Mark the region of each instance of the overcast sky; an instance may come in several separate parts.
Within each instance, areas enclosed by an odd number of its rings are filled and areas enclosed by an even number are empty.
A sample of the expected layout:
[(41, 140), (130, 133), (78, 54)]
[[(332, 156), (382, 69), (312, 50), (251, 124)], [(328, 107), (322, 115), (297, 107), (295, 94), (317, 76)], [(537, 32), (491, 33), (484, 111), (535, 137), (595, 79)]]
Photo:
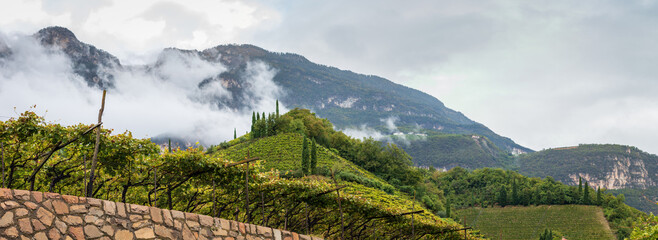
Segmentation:
[(82, 40), (118, 56), (123, 63), (136, 64), (150, 62), (163, 47), (199, 49), (230, 43), (251, 43), (272, 51), (299, 53), (314, 62), (362, 73), (377, 75), (433, 95), (450, 107), (527, 147), (537, 150), (583, 143), (612, 143), (633, 145), (652, 153), (658, 153), (658, 18), (658, 4), (654, 1), (341, 1), (249, 1), (187, 0), (156, 1), (104, 0), (97, 1), (79, 0), (2, 0), (0, 11), (0, 32), (7, 34), (20, 33), (31, 34), (46, 26), (57, 25), (69, 28)]

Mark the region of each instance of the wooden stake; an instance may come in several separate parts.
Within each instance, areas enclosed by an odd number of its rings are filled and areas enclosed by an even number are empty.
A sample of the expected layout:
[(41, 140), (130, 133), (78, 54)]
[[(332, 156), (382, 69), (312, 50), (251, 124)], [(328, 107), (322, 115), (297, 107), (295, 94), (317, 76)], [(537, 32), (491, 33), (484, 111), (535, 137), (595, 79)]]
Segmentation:
[(4, 143), (0, 143), (0, 146), (2, 154), (2, 184), (3, 188), (6, 188), (5, 179), (5, 165), (4, 148)]
[[(101, 128), (99, 127), (96, 131), (96, 139), (94, 151), (92, 159), (90, 175), (89, 180), (87, 187), (87, 190), (86, 197), (93, 197), (93, 185), (95, 178), (95, 171), (97, 164), (97, 159), (100, 146), (100, 142)], [(106, 96), (106, 90), (103, 90), (102, 101), (101, 107), (99, 111), (98, 118), (98, 124), (101, 124), (102, 120), (102, 117), (104, 109)]]

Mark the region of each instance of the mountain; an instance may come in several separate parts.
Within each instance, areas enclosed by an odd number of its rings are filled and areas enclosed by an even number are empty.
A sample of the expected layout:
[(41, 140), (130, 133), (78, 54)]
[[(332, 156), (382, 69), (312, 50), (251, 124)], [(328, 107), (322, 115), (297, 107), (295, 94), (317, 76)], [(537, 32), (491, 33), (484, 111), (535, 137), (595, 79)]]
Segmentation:
[(648, 187), (654, 187), (658, 181), (658, 156), (641, 151), (635, 147), (609, 144), (590, 144), (576, 146), (550, 149), (519, 156), (519, 172), (525, 175), (540, 177), (551, 176), (557, 180), (570, 185), (577, 185), (581, 176), (584, 181), (588, 181), (590, 186), (611, 189), (633, 188), (644, 189)]
[[(195, 55), (207, 62), (221, 63), (229, 69), (216, 76), (204, 80), (199, 87), (218, 81), (234, 95), (233, 99), (216, 99), (215, 103), (221, 107), (239, 108), (246, 97), (241, 94), (246, 85), (245, 78), (248, 63), (261, 61), (276, 69), (277, 73), (274, 77), (274, 82), (285, 90), (286, 94), (280, 101), (290, 108), (301, 107), (310, 109), (334, 123), (339, 129), (365, 125), (373, 127), (386, 125), (382, 120), (391, 117), (398, 118), (396, 124), (402, 126), (418, 126), (425, 129), (433, 129), (443, 133), (460, 134), (475, 134), (487, 137), (493, 143), (508, 152), (527, 152), (532, 151), (515, 143), (511, 139), (498, 135), (483, 125), (468, 118), (461, 113), (448, 108), (436, 98), (420, 91), (403, 86), (377, 76), (360, 74), (314, 63), (297, 54), (270, 52), (252, 45), (222, 45), (200, 51), (169, 48), (162, 53), (173, 52), (189, 55)], [(112, 88), (114, 80), (113, 71), (124, 67), (116, 57), (91, 45), (79, 41), (71, 31), (62, 27), (47, 27), (33, 35), (43, 46), (59, 48), (71, 58), (74, 66), (74, 71), (85, 79), (89, 85), (102, 88)], [(0, 53), (7, 52), (11, 50), (3, 51), (0, 43)], [(158, 67), (157, 62), (149, 68)]]

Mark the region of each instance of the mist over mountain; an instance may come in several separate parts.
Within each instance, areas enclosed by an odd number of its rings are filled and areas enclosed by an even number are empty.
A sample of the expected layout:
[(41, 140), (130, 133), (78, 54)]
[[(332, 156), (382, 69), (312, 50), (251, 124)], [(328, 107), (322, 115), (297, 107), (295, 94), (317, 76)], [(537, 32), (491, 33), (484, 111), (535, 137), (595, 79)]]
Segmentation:
[[(75, 90), (72, 98), (83, 98), (73, 104), (92, 117), (100, 89), (108, 89), (107, 123), (116, 122), (115, 128), (136, 130), (137, 135), (174, 136), (207, 144), (214, 144), (232, 138), (234, 128), (241, 133), (248, 131), (252, 112), (272, 112), (276, 98), (280, 100), (284, 109), (299, 107), (311, 109), (320, 116), (329, 119), (338, 128), (358, 137), (379, 137), (399, 132), (396, 127), (441, 133), (482, 135), (506, 152), (522, 153), (532, 151), (515, 143), (510, 139), (498, 135), (485, 126), (470, 119), (459, 112), (448, 108), (439, 100), (420, 91), (403, 86), (377, 76), (360, 74), (314, 63), (297, 54), (271, 52), (252, 45), (221, 45), (200, 51), (168, 48), (161, 52), (155, 62), (140, 66), (124, 65), (114, 56), (89, 44), (79, 41), (70, 30), (60, 27), (47, 27), (28, 37), (6, 36), (7, 41), (0, 42), (0, 56), (5, 63), (2, 89), (18, 89), (10, 83), (29, 81), (35, 82), (23, 88), (26, 92), (9, 103), (2, 104), (4, 109), (29, 106), (34, 94), (55, 101), (64, 98), (34, 87), (47, 79), (41, 73), (51, 71), (49, 82)], [(19, 60), (26, 54), (43, 58), (64, 57), (59, 63), (49, 60), (44, 61), (61, 65), (57, 69), (39, 64), (41, 60)], [(396, 128), (387, 127), (386, 119), (395, 118)], [(45, 109), (53, 111), (56, 106), (46, 104)]]

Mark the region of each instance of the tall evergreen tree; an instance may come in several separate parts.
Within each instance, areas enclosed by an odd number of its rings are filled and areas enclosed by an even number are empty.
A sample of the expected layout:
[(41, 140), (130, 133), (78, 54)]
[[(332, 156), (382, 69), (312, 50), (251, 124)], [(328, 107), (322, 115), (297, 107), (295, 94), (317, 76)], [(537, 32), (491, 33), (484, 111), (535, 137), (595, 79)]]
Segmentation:
[(585, 181), (585, 183), (583, 193), (583, 204), (588, 205), (590, 204), (590, 197), (589, 190), (589, 186), (587, 181)]
[(544, 233), (541, 234), (539, 238), (539, 240), (552, 240), (553, 238), (553, 234), (551, 230), (545, 229)]
[(252, 112), (252, 119), (251, 130), (252, 134), (254, 133), (254, 129), (256, 121), (256, 119), (255, 112)]
[(280, 115), (279, 114), (279, 102), (277, 98), (276, 103), (276, 117), (277, 119)]
[(170, 154), (172, 151), (171, 140), (169, 137), (168, 142), (168, 150)]
[(446, 217), (449, 218), (451, 217), (451, 203), (450, 198), (446, 197), (446, 205), (445, 207)]
[(317, 172), (317, 152), (316, 143), (314, 139), (313, 139), (311, 144), (310, 163), (310, 170), (311, 174), (316, 174)]
[(310, 164), (309, 160), (309, 155), (308, 142), (306, 137), (304, 137), (302, 149), (302, 163), (301, 161), (302, 172), (307, 175), (309, 170)]
[(602, 195), (600, 187), (598, 187), (597, 190), (596, 201), (596, 205), (602, 205)]
[(235, 127), (234, 129), (234, 139), (238, 138), (237, 137), (237, 132)]
[(499, 204), (499, 205), (503, 207), (507, 205), (507, 189), (505, 185), (503, 185), (500, 190), (497, 201)]
[(518, 188), (517, 181), (516, 183), (516, 178), (513, 178), (512, 187), (512, 204), (515, 205), (519, 204)]
[(582, 181), (582, 177), (579, 177), (578, 193), (578, 196), (576, 196), (580, 199), (582, 199), (583, 194)]

